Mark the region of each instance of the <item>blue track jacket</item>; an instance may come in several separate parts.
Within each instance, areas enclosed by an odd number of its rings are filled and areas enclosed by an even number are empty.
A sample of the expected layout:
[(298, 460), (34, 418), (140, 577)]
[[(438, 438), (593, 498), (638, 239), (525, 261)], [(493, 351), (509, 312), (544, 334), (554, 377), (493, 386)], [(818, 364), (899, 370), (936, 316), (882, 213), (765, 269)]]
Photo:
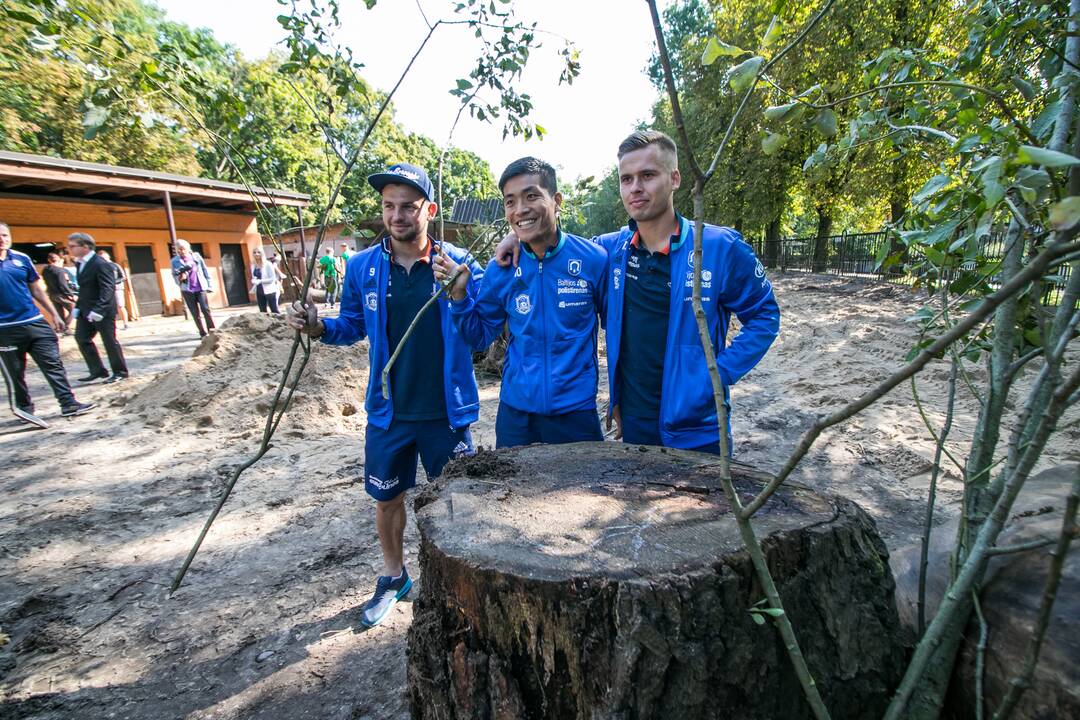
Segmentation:
[(501, 268), (492, 260), (485, 273), (477, 295), (450, 304), (453, 317), (466, 341), (476, 347), (485, 347), (501, 334), (504, 322), (509, 325), (510, 340), (505, 358), (500, 400), (520, 411), (549, 415), (596, 408), (598, 372), (597, 357), (597, 328), (605, 313), (607, 253), (599, 244), (560, 232), (558, 244), (539, 261), (523, 244), (518, 268)]
[[(729, 228), (705, 224), (703, 237), (702, 299), (713, 344), (718, 348), (717, 363), (725, 388), (737, 382), (760, 361), (779, 332), (780, 312), (763, 267), (740, 234)], [(711, 383), (693, 312), (692, 299), (694, 227), (684, 218), (680, 218), (680, 243), (671, 249), (671, 302), (660, 403), (660, 434), (666, 447), (691, 448), (718, 441), (717, 419)], [(626, 263), (634, 227), (624, 227), (618, 232), (603, 235), (596, 239), (609, 253), (609, 291), (606, 328), (608, 371), (612, 407), (619, 404), (618, 368), (622, 332)], [(743, 324), (732, 344), (724, 348), (732, 312)]]
[[(390, 272), (390, 256), (381, 243), (377, 243), (352, 257), (347, 264), (339, 317), (324, 319), (325, 332), (319, 339), (324, 343), (332, 345), (349, 345), (368, 337), (370, 372), (365, 404), (369, 423), (388, 430), (393, 418), (393, 402), (382, 395), (381, 374), (389, 358), (385, 300)], [(476, 421), (479, 413), (479, 395), (472, 364), (472, 349), (459, 332), (451, 317), (446, 296), (442, 295), (437, 303), (440, 314), (445, 352), (444, 357), (445, 397), (449, 423), (456, 428), (467, 426)], [(443, 242), (440, 247), (458, 264), (467, 263), (472, 274), (466, 293), (474, 298), (484, 271), (466, 251)]]

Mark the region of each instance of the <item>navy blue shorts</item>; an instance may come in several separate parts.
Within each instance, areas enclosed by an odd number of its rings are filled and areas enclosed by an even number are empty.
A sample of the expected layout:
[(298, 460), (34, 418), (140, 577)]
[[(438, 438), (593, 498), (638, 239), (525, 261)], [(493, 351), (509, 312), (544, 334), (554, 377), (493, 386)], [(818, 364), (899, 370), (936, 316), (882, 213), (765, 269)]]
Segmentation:
[(368, 423), (365, 434), (365, 489), (376, 501), (389, 501), (415, 486), (418, 457), (429, 478), (437, 477), (450, 458), (475, 453), (469, 427), (453, 429), (445, 419), (430, 421), (393, 420), (389, 429), (383, 429)]
[(559, 444), (583, 441), (602, 441), (603, 437), (598, 416), (595, 410), (591, 409), (551, 415), (544, 415), (522, 411), (500, 402), (496, 422), (496, 448), (519, 446), (536, 443)]
[[(659, 420), (655, 418), (642, 418), (633, 416), (621, 415), (622, 424), (623, 442), (629, 444), (663, 446), (663, 442), (660, 433)], [(720, 454), (719, 441), (688, 449), (698, 452)], [(729, 448), (731, 448), (731, 437), (729, 433)]]

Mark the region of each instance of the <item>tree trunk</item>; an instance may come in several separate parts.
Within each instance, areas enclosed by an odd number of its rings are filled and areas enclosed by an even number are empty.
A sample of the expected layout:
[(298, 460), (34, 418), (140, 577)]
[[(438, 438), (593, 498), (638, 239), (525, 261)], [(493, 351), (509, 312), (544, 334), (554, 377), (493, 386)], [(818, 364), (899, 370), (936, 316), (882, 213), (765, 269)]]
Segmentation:
[(826, 206), (818, 206), (816, 210), (818, 218), (812, 268), (813, 272), (817, 273), (826, 272), (828, 265), (828, 246), (832, 223), (830, 208)]
[(778, 266), (780, 254), (780, 217), (768, 222), (766, 229), (765, 242), (765, 263), (767, 268), (774, 268)]
[[(612, 443), (581, 443), (485, 453), (454, 463), (416, 499), (416, 516), (421, 535), (421, 586), (409, 635), (409, 692), (414, 719), (532, 718), (637, 720), (647, 718), (807, 718), (811, 716), (779, 637), (767, 615), (751, 613), (763, 596), (716, 477), (714, 456)], [(794, 486), (779, 491), (753, 520), (811, 669), (834, 718), (879, 718), (902, 671), (903, 654), (886, 551), (869, 517), (852, 502)], [(736, 486), (749, 499), (764, 477), (736, 465)]]

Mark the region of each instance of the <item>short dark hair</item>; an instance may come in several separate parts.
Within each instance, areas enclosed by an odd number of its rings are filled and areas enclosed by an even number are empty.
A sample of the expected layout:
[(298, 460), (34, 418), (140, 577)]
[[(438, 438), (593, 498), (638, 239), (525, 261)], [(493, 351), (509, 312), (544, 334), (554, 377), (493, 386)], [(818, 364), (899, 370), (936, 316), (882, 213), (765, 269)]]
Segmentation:
[(522, 175), (537, 175), (540, 179), (540, 186), (553, 195), (557, 192), (557, 183), (556, 172), (553, 166), (548, 163), (534, 157), (528, 156), (516, 160), (508, 165), (499, 179), (498, 186), (501, 193), (507, 181)]
[(94, 251), (96, 247), (96, 244), (92, 236), (86, 233), (76, 232), (68, 236), (68, 241), (73, 241), (77, 244), (83, 247), (89, 248), (89, 250)]
[(640, 130), (631, 134), (619, 144), (617, 157), (620, 161), (626, 154), (645, 148), (654, 143), (667, 152), (674, 158), (677, 167), (677, 146), (670, 136), (660, 131), (654, 130)]
[(47, 260), (50, 264), (56, 261), (61, 259), (61, 257), (58, 253), (54, 252), (50, 252), (47, 256)]

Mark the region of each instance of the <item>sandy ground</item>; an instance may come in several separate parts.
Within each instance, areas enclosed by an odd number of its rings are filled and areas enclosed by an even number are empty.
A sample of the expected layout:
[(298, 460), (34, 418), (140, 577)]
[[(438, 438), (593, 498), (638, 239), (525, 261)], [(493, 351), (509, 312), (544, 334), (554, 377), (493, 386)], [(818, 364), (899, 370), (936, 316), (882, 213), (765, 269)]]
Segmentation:
[[(290, 342), (284, 328), (250, 311), (218, 312), (225, 328), (201, 344), (190, 322), (175, 317), (145, 320), (120, 333), (134, 377), (118, 386), (89, 386), (77, 394), (102, 405), (95, 414), (63, 420), (39, 374), (30, 369), (38, 409), (54, 426), (43, 432), (0, 418), (0, 626), (12, 639), (0, 652), (0, 718), (407, 718), (404, 645), (412, 608), (403, 602), (383, 626), (364, 633), (358, 612), (381, 565), (370, 501), (362, 492), (362, 387), (366, 379), (365, 344), (346, 349), (317, 346), (298, 396), (265, 458), (243, 476), (179, 591), (169, 598), (167, 587), (235, 465), (254, 449)], [(904, 321), (922, 302), (903, 289), (817, 276), (793, 276), (775, 281), (783, 313), (782, 336), (762, 364), (733, 389), (737, 457), (767, 470), (777, 470), (813, 417), (854, 398), (900, 364), (916, 333)], [(910, 386), (903, 386), (859, 417), (826, 433), (794, 476), (804, 483), (852, 496), (873, 515), (892, 549), (910, 542), (918, 532), (933, 446), (912, 402)], [(940, 361), (919, 377), (920, 392), (935, 425), (943, 421), (947, 364)], [(499, 386), (489, 378), (481, 386), (482, 418), (473, 430), (476, 443), (491, 446)], [(1080, 460), (1080, 432), (1075, 426), (1055, 437), (1039, 467)], [(977, 401), (966, 392), (960, 394), (952, 446), (959, 454), (975, 423)], [(944, 515), (955, 511), (958, 472), (947, 467), (943, 495)], [(63, 338), (64, 358), (73, 379), (85, 370), (72, 339)], [(406, 537), (407, 563), (416, 571), (416, 530), (410, 522)]]

